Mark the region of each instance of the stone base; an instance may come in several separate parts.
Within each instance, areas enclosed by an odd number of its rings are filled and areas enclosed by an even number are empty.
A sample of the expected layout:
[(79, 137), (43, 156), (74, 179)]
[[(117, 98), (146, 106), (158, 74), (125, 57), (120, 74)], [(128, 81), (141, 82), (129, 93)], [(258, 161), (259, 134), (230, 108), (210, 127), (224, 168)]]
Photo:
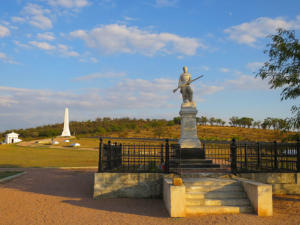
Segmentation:
[(160, 198), (162, 193), (162, 182), (164, 177), (172, 177), (172, 174), (146, 173), (94, 173), (94, 190), (93, 197), (94, 199), (109, 198)]
[(197, 133), (196, 118), (197, 110), (195, 106), (191, 102), (190, 106), (182, 106), (181, 109), (180, 113), (181, 119), (181, 134), (179, 142), (181, 148), (200, 148), (201, 146)]
[(181, 148), (181, 158), (184, 159), (205, 159), (205, 154), (204, 149), (198, 148)]
[(179, 143), (181, 148), (190, 149), (188, 148), (192, 149), (199, 148), (200, 150), (201, 144), (201, 143), (199, 139), (197, 138), (192, 138), (194, 139), (189, 138), (185, 139), (186, 138), (180, 138)]

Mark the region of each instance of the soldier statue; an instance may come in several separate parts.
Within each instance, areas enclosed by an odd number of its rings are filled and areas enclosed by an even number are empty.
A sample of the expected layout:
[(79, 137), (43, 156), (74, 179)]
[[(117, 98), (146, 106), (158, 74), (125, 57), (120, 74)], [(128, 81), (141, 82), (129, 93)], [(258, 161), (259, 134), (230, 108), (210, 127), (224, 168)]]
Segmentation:
[(175, 93), (179, 88), (182, 95), (183, 101), (182, 107), (183, 106), (190, 106), (195, 107), (195, 103), (193, 101), (193, 91), (190, 85), (192, 82), (202, 77), (203, 77), (203, 75), (196, 78), (197, 79), (191, 80), (191, 74), (187, 72), (187, 68), (185, 65), (183, 68), (183, 72), (180, 76), (178, 83), (178, 87), (172, 91)]

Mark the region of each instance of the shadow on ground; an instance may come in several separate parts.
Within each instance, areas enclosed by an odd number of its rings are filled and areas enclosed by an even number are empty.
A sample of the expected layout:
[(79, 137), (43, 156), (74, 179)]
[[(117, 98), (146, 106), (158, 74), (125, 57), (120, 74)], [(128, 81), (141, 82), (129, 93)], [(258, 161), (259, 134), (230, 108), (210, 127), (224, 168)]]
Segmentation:
[(81, 207), (85, 207), (100, 210), (115, 212), (120, 212), (128, 214), (133, 214), (154, 217), (168, 217), (168, 214), (164, 206), (162, 199), (104, 199), (94, 200), (92, 199), (93, 193), (93, 182), (95, 170), (76, 170), (41, 168), (24, 168), (27, 173), (19, 178), (0, 186), (1, 187), (16, 189), (21, 191), (47, 195), (56, 196), (64, 198), (61, 202)]

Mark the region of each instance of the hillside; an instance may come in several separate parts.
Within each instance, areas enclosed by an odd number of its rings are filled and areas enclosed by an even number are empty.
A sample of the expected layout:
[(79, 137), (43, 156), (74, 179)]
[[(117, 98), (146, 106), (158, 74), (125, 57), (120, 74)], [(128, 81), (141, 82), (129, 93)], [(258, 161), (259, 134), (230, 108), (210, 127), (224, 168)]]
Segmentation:
[[(77, 137), (105, 136), (122, 137), (145, 137), (168, 138), (179, 138), (180, 134), (180, 126), (176, 120), (167, 121), (167, 120), (134, 119), (124, 118), (119, 119), (99, 118), (94, 121), (88, 121), (78, 122), (76, 121), (70, 122), (70, 127), (71, 133)], [(277, 130), (252, 128), (235, 127), (225, 126), (198, 125), (198, 135), (200, 139), (211, 140), (231, 140), (234, 136), (237, 140), (254, 141), (288, 141), (295, 140), (299, 136), (299, 132), (285, 132)], [(14, 130), (16, 132), (20, 134), (20, 138), (24, 140), (37, 139), (41, 138), (58, 136), (62, 133), (63, 124), (54, 124), (34, 128)], [(4, 136), (7, 131), (0, 134), (3, 140)]]

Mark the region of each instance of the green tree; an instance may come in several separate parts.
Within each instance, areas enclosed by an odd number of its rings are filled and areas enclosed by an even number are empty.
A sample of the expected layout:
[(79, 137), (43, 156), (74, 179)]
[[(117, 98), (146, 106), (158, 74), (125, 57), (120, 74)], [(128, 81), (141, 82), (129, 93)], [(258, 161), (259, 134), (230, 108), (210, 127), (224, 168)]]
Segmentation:
[(252, 124), (252, 125), (255, 129), (256, 127), (259, 128), (260, 128), (261, 124), (261, 122), (259, 121), (254, 121)]
[(208, 118), (204, 116), (200, 116), (202, 117), (198, 117), (196, 118), (197, 122), (198, 123), (202, 125), (206, 125), (208, 121)]
[(215, 123), (216, 121), (216, 119), (214, 117), (209, 118), (209, 121), (208, 121), (212, 127)]
[(179, 125), (181, 122), (181, 117), (174, 117), (173, 119), (174, 123)]
[(239, 118), (235, 116), (234, 116), (230, 118), (229, 119), (229, 124), (234, 127), (238, 125), (239, 121)]
[[(257, 76), (263, 79), (267, 79), (270, 85), (271, 89), (283, 88), (281, 95), (281, 100), (294, 99), (300, 96), (300, 45), (299, 41), (295, 36), (295, 31), (291, 31), (280, 29), (278, 29), (277, 34), (270, 36), (272, 42), (267, 45), (267, 49), (263, 53), (268, 54), (269, 58), (267, 62), (265, 62), (263, 66), (256, 75)], [(292, 112), (295, 117), (290, 120), (295, 128), (300, 124), (300, 107), (295, 106), (292, 108)]]

